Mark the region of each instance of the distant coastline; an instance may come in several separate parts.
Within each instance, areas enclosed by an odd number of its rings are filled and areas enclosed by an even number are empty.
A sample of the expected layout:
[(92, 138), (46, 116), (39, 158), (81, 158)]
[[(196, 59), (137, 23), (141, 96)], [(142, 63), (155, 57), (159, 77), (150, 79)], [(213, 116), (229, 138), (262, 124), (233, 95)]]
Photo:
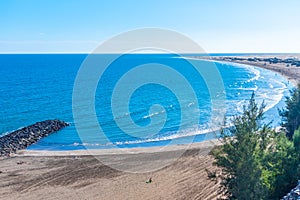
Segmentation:
[(197, 58), (209, 60), (222, 61), (243, 64), (250, 65), (270, 70), (279, 73), (296, 86), (296, 85), (300, 83), (300, 55), (298, 54), (256, 54), (258, 55), (252, 54), (254, 55), (230, 55), (222, 56), (200, 57), (195, 57)]

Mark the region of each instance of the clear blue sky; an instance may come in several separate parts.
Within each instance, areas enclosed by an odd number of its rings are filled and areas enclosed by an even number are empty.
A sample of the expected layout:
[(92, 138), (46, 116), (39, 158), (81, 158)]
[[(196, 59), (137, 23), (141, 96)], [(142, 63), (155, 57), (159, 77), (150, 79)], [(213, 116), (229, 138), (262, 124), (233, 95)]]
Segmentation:
[(171, 29), (183, 33), (195, 40), (208, 52), (293, 52), (300, 53), (300, 0), (294, 0), (195, 0), (79, 0), (0, 0), (0, 22), (1, 26), (0, 37), (0, 52), (90, 52), (101, 42), (110, 37), (119, 33), (133, 29), (145, 27), (155, 27)]

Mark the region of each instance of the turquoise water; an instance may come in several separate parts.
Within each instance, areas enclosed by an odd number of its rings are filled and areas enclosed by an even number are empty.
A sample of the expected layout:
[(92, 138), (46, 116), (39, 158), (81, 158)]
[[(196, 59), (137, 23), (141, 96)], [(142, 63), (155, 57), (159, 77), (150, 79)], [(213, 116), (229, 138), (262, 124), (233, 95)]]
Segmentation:
[[(211, 115), (211, 97), (204, 78), (198, 75), (186, 59), (173, 55), (123, 55), (109, 66), (99, 81), (95, 96), (95, 108), (98, 121), (106, 137), (97, 137), (97, 130), (91, 122), (89, 114), (85, 116), (85, 108), (80, 109), (86, 128), (78, 134), (74, 122), (72, 111), (72, 95), (75, 78), (82, 63), (88, 55), (75, 54), (69, 55), (65, 54), (57, 55), (0, 55), (0, 135), (37, 122), (48, 119), (58, 119), (70, 122), (71, 126), (64, 129), (43, 139), (28, 149), (38, 149), (57, 150), (93, 148), (135, 147), (158, 146), (166, 145), (175, 140), (179, 143), (184, 143), (193, 136), (193, 141), (200, 141), (212, 138), (215, 134), (209, 134), (211, 128), (207, 125)], [(215, 63), (223, 81), (226, 98), (226, 116), (229, 118), (242, 112), (242, 106), (247, 103), (254, 90), (258, 102), (266, 101), (267, 107), (266, 117), (268, 121), (273, 121), (273, 126), (277, 126), (280, 120), (277, 109), (284, 106), (283, 100), (292, 86), (281, 76), (273, 72), (249, 66), (227, 63)], [(113, 115), (111, 105), (112, 92), (123, 75), (138, 66), (151, 63), (157, 63), (170, 66), (187, 79), (192, 87), (197, 99), (190, 98), (187, 92), (185, 97), (179, 101), (177, 96), (170, 89), (159, 84), (152, 83), (141, 86), (133, 93), (128, 104), (128, 112), (124, 112), (122, 107), (116, 109), (123, 110)], [(138, 126), (146, 127), (153, 122), (157, 123), (157, 126), (151, 126), (140, 134), (135, 127), (130, 129), (130, 125), (125, 123), (128, 117)], [(158, 73), (154, 75), (171, 84), (178, 85), (174, 77), (164, 73)], [(188, 59), (188, 61), (193, 62), (204, 68), (209, 66), (207, 61)], [(126, 134), (116, 121), (123, 120), (131, 134)], [(200, 116), (196, 124), (192, 118), (200, 111)], [(155, 110), (150, 109), (154, 104), (161, 105)], [(158, 125), (162, 127), (159, 131), (155, 130)], [(182, 87), (183, 95), (186, 88)], [(182, 115), (183, 111), (188, 114)]]

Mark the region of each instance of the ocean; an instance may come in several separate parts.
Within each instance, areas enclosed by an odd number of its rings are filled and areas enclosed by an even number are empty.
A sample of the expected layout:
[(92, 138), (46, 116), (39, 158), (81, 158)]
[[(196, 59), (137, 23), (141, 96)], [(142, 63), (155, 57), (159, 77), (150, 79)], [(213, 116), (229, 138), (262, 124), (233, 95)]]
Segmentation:
[[(227, 119), (242, 113), (243, 109), (253, 92), (258, 103), (266, 102), (266, 121), (272, 121), (272, 126), (277, 127), (281, 121), (277, 110), (284, 107), (284, 100), (293, 86), (284, 78), (277, 73), (263, 69), (245, 65), (220, 62), (216, 62), (215, 66), (219, 74), (215, 74), (209, 77), (211, 83), (216, 83), (213, 89), (207, 85), (207, 77), (201, 75), (192, 67), (190, 63), (204, 69), (211, 67), (211, 62), (169, 54), (136, 54), (122, 55), (108, 66), (98, 81), (93, 99), (87, 97), (86, 101), (94, 102), (92, 109), (86, 107), (83, 92), (81, 96), (82, 102), (74, 102), (74, 85), (81, 67), (89, 55), (83, 54), (1, 54), (0, 59), (0, 136), (25, 126), (48, 119), (59, 119), (70, 123), (70, 126), (41, 140), (27, 149), (34, 150), (73, 150), (89, 148), (96, 149), (162, 146), (173, 144), (183, 144), (191, 142), (198, 142), (216, 137), (216, 133), (209, 122), (214, 122), (212, 118), (212, 102), (213, 96), (211, 90), (222, 90), (222, 94), (225, 98), (224, 111)], [(147, 74), (134, 70), (139, 66), (156, 69)], [(101, 58), (105, 58), (110, 55), (99, 55), (97, 66), (102, 67)], [(90, 114), (88, 109), (95, 110), (97, 125)], [(188, 92), (187, 87), (179, 81), (187, 81), (193, 93)], [(133, 82), (138, 83), (142, 80), (147, 80), (147, 84), (131, 85)], [(79, 120), (74, 120), (74, 109), (78, 112)], [(114, 92), (119, 83), (121, 93)], [(116, 104), (111, 102), (113, 98), (119, 98)], [(131, 74), (133, 78), (126, 79), (126, 75)], [(216, 80), (221, 76), (222, 84)], [(85, 88), (89, 94), (89, 87)], [(170, 75), (174, 72), (178, 75)], [(129, 96), (126, 92), (131, 92)]]

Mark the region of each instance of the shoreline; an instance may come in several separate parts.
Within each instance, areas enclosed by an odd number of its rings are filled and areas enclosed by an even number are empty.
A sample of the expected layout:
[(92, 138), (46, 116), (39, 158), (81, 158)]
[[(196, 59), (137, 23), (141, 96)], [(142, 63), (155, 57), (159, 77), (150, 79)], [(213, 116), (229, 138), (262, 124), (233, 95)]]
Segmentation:
[(126, 148), (99, 149), (72, 150), (53, 151), (45, 150), (20, 150), (15, 156), (19, 157), (20, 156), (76, 156), (97, 155), (95, 156), (102, 155), (117, 155), (138, 154), (142, 154), (157, 153), (188, 150), (207, 148), (212, 148), (215, 146), (220, 144), (220, 143), (218, 139), (213, 139), (211, 140), (207, 140), (199, 142), (188, 144), (181, 144), (165, 146), (146, 147)]
[[(90, 155), (112, 155), (121, 154), (119, 155), (130, 154), (153, 153), (158, 153), (168, 151), (179, 151), (184, 149), (187, 150), (198, 148), (201, 148), (205, 146), (214, 144), (215, 145), (219, 144), (218, 139), (214, 139), (188, 144), (176, 144), (168, 146), (139, 147), (131, 148), (122, 148), (100, 149), (67, 150), (55, 151), (49, 150), (26, 150), (28, 149), (18, 151), (14, 156), (67, 156)], [(254, 58), (280, 58), (284, 59), (289, 58), (295, 58), (300, 59), (300, 55), (296, 54), (276, 55), (268, 54), (262, 55), (254, 55), (236, 56), (223, 56), (201, 57), (198, 56), (194, 57), (187, 57), (192, 59), (206, 60), (220, 62), (226, 62), (249, 65), (255, 67), (266, 69), (280, 74), (289, 81), (295, 86), (300, 82), (300, 67), (291, 66), (287, 68), (285, 63), (270, 64), (265, 62), (251, 61)], [(247, 60), (236, 60), (241, 58)]]
[(269, 70), (278, 73), (289, 81), (295, 86), (297, 86), (300, 82), (300, 67), (295, 66), (281, 62), (276, 63), (272, 63), (264, 61), (260, 61), (256, 59), (283, 59), (281, 60), (291, 59), (300, 60), (300, 55), (298, 54), (290, 54), (282, 55), (284, 54), (275, 55), (269, 54), (271, 55), (264, 54), (266, 55), (258, 55), (252, 54), (254, 55), (229, 56), (222, 56), (200, 57), (195, 57), (195, 58), (213, 61), (229, 62), (231, 63), (244, 64)]

